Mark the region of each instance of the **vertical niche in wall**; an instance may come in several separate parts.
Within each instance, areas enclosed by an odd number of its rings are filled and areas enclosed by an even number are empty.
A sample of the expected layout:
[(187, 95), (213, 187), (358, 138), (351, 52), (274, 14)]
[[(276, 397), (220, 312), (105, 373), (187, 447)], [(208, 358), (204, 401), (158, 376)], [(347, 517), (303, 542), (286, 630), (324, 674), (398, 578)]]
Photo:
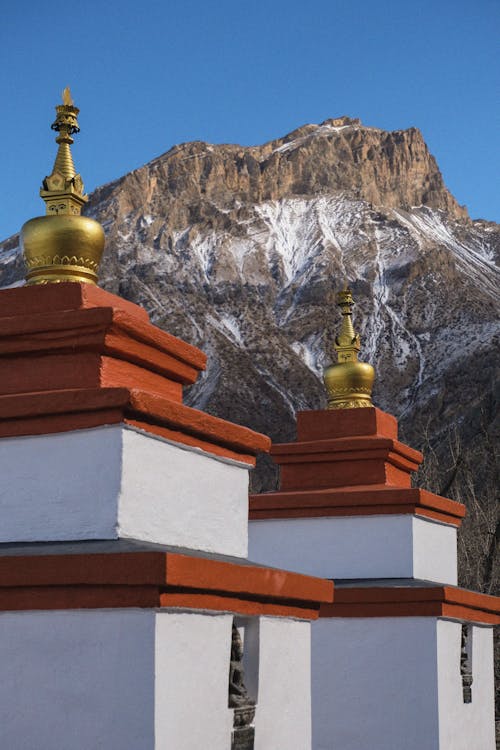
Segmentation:
[(472, 703), (472, 684), (473, 680), (472, 667), (472, 652), (473, 626), (470, 624), (462, 624), (461, 634), (460, 672), (462, 681), (463, 703)]
[(233, 621), (229, 675), (229, 685), (228, 706), (234, 711), (233, 726), (231, 738), (231, 750), (254, 750), (255, 729), (254, 724), (258, 697), (259, 651), (259, 622), (257, 618), (250, 619), (235, 617)]

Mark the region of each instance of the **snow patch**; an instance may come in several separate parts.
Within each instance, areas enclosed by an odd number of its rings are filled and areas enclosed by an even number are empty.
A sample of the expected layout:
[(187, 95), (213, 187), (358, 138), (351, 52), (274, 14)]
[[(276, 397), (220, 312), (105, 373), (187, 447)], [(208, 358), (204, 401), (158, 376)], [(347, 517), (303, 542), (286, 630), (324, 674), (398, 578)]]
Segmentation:
[(5, 265), (15, 261), (22, 252), (20, 244), (9, 250), (4, 250), (0, 251), (0, 264)]
[(235, 317), (227, 313), (222, 313), (218, 319), (209, 313), (206, 317), (206, 321), (223, 335), (230, 341), (238, 346), (244, 346), (244, 341), (241, 332), (239, 324)]
[(292, 349), (309, 369), (318, 377), (321, 378), (323, 374), (323, 367), (319, 360), (322, 359), (321, 354), (321, 342), (322, 336), (319, 332), (311, 335), (302, 341), (296, 341), (291, 344)]
[(218, 238), (214, 232), (211, 232), (203, 236), (197, 235), (192, 238), (189, 244), (189, 250), (191, 255), (197, 260), (205, 280), (208, 281), (210, 272), (213, 262), (214, 251)]
[(411, 214), (394, 209), (393, 213), (401, 223), (407, 226), (411, 234), (421, 243), (422, 236), (438, 245), (443, 246), (450, 250), (455, 261), (463, 274), (485, 293), (492, 296), (496, 300), (498, 296), (498, 289), (500, 285), (500, 270), (489, 256), (477, 251), (473, 248), (462, 243), (452, 232), (440, 212), (428, 208), (424, 208)]
[(7, 285), (0, 286), (0, 289), (3, 290), (22, 287), (26, 284), (26, 280), (22, 279)]
[(271, 153), (285, 153), (294, 150), (309, 140), (318, 137), (341, 131), (352, 127), (351, 125), (337, 126), (333, 126), (329, 124), (326, 124), (319, 126), (313, 131), (305, 135), (290, 141), (274, 149)]
[(222, 324), (229, 332), (234, 341), (240, 346), (244, 346), (244, 341), (238, 321), (235, 317), (226, 313), (223, 313), (220, 319)]

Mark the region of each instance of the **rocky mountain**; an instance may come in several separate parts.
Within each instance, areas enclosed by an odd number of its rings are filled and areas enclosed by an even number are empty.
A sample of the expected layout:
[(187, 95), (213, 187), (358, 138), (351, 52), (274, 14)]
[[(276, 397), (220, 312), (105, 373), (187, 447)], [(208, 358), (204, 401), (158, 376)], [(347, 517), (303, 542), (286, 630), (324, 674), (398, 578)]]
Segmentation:
[[(375, 403), (400, 417), (402, 437), (416, 447), (426, 447), (429, 464), (437, 470), (426, 475), (435, 488), (471, 502), (468, 486), (472, 480), (475, 498), (490, 493), (494, 479), (492, 445), (498, 427), (495, 382), (498, 371), (498, 301), (500, 226), (483, 220), (472, 221), (446, 188), (437, 165), (417, 128), (388, 133), (345, 117), (299, 128), (285, 137), (256, 147), (191, 143), (176, 146), (152, 162), (93, 192), (87, 211), (106, 227), (107, 247), (101, 273), (102, 286), (146, 306), (153, 322), (207, 351), (210, 368), (186, 396), (190, 404), (269, 434), (277, 442), (293, 438), (295, 410), (323, 407), (326, 401), (321, 378), (322, 368), (332, 360), (334, 335), (340, 324), (333, 294), (347, 278), (356, 297), (355, 322), (362, 336), (362, 358), (376, 366)], [(0, 244), (0, 285), (16, 283), (23, 275), (17, 236)], [(269, 462), (263, 459), (254, 478), (254, 489), (271, 488), (275, 478)], [(491, 515), (482, 532), (489, 555), (497, 523)]]

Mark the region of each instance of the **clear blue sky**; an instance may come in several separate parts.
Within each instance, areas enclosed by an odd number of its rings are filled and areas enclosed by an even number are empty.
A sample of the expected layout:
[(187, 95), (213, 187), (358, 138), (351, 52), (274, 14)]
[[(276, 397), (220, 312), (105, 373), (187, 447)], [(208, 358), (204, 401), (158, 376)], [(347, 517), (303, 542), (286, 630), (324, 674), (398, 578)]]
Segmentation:
[(56, 149), (50, 127), (62, 88), (69, 84), (80, 113), (81, 132), (72, 151), (88, 191), (143, 164), (180, 142), (192, 140), (257, 144), (282, 135), (303, 124), (345, 114), (361, 118), (364, 123), (390, 130), (419, 126), (444, 175), (445, 181), (460, 203), (466, 203), (472, 216), (500, 221), (499, 191), (500, 157), (499, 141), (500, 111), (499, 61), (500, 5), (497, 0), (350, 0), (266, 0), (162, 0), (158, 2), (123, 0), (53, 3), (28, 1), (3, 5), (0, 27), (2, 114), (0, 121), (1, 166), (0, 239), (15, 233), (26, 219), (44, 212), (38, 193), (40, 181), (50, 171)]

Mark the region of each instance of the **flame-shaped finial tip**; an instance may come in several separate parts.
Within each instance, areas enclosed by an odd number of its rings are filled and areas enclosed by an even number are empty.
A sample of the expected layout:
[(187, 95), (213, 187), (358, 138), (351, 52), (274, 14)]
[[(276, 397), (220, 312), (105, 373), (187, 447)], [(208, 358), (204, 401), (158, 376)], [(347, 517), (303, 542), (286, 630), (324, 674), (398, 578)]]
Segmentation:
[(66, 106), (74, 106), (74, 103), (71, 95), (70, 88), (68, 85), (67, 87), (65, 87), (62, 93), (62, 97), (63, 103)]

